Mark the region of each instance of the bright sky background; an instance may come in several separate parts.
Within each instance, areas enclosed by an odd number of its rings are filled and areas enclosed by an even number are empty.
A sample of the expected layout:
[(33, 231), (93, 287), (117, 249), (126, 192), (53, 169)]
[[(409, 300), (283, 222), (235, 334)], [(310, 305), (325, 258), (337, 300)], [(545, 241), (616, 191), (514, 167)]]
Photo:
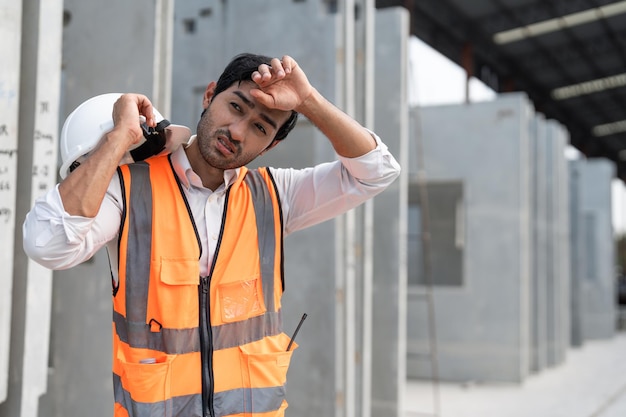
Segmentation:
[[(465, 101), (465, 74), (461, 67), (452, 62), (417, 38), (412, 36), (409, 41), (409, 91), (408, 96), (410, 105), (433, 105), (440, 104), (461, 103)], [(626, 233), (626, 188), (623, 181), (615, 179), (612, 183), (612, 203), (613, 225), (615, 233)], [(497, 94), (478, 79), (473, 78), (470, 82), (470, 101), (474, 102), (494, 99)], [(581, 157), (580, 152), (569, 145), (565, 155), (569, 159), (575, 159)]]

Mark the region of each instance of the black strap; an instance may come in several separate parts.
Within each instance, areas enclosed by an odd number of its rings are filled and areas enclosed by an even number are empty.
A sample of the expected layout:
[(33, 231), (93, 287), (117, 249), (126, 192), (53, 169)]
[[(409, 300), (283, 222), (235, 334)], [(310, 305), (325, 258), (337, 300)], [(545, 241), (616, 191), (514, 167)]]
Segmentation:
[(166, 133), (165, 129), (171, 124), (168, 120), (164, 119), (153, 128), (143, 123), (141, 125), (143, 131), (143, 135), (146, 140), (145, 142), (136, 148), (130, 151), (131, 156), (135, 162), (144, 160), (161, 152), (165, 148), (166, 140)]

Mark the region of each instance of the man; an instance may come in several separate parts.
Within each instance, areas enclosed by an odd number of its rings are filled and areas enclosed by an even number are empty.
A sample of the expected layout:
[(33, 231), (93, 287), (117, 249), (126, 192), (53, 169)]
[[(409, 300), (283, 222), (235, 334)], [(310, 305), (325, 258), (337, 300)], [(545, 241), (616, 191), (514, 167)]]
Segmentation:
[[(383, 191), (399, 174), (400, 167), (380, 139), (328, 102), (311, 84), (294, 59), (243, 54), (232, 59), (216, 83), (210, 82), (203, 97), (203, 112), (194, 135), (187, 144), (168, 155), (156, 156), (141, 162), (117, 167), (129, 149), (143, 139), (138, 117), (144, 116), (148, 125), (155, 126), (152, 105), (146, 96), (135, 94), (122, 95), (113, 106), (114, 127), (86, 159), (53, 190), (39, 200), (24, 222), (24, 248), (30, 257), (52, 269), (69, 268), (91, 257), (98, 249), (106, 245), (110, 255), (113, 279), (113, 367), (116, 416), (284, 416), (284, 386), (291, 353), (290, 340), (281, 329), (280, 302), (283, 289), (283, 236), (337, 216)], [(340, 159), (303, 170), (265, 168), (249, 171), (245, 165), (278, 144), (294, 126), (298, 112), (306, 117), (328, 138)]]

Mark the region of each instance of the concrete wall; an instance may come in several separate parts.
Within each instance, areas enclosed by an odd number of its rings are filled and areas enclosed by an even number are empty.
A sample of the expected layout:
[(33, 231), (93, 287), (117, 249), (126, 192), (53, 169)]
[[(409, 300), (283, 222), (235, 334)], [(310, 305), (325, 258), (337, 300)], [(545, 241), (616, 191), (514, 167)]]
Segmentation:
[[(118, 0), (101, 3), (66, 0), (63, 5), (65, 14), (62, 56), (62, 103), (57, 116), (62, 121), (78, 105), (89, 97), (108, 92), (139, 92), (155, 98), (155, 106), (162, 111), (158, 98), (169, 101), (163, 86), (156, 93), (154, 85), (168, 66), (167, 55), (157, 40), (163, 27), (159, 20), (162, 10), (160, 1), (141, 0), (130, 3)], [(49, 362), (48, 390), (41, 400), (41, 415), (52, 416), (77, 415), (113, 415), (111, 368), (111, 281), (106, 251), (102, 250), (91, 260), (75, 268), (54, 273), (52, 297), (52, 323)], [(154, 69), (158, 62), (160, 71)], [(115, 21), (115, 30), (110, 29)], [(163, 110), (163, 114), (168, 117), (167, 111)]]
[[(17, 76), (8, 77), (2, 104), (8, 104), (11, 109), (7, 114), (12, 134), (16, 132), (15, 120), (9, 119), (17, 108), (19, 113), (18, 145), (17, 156), (17, 188), (20, 192), (16, 195), (15, 218), (21, 220), (37, 197), (53, 187), (56, 182), (56, 169), (60, 88), (60, 65), (62, 9), (62, 1), (52, 0), (48, 1), (32, 1), (23, 3), (21, 26), (13, 27), (21, 31), (19, 67), (19, 90), (15, 83)], [(8, 391), (6, 399), (0, 406), (0, 416), (34, 417), (38, 415), (39, 397), (46, 392), (47, 386), (52, 280), (52, 272), (25, 258), (22, 250), (15, 250), (14, 264), (9, 276), (13, 273)], [(21, 228), (16, 228), (14, 248), (21, 248)], [(9, 16), (19, 19), (20, 14), (8, 9)], [(15, 40), (19, 32), (7, 38)], [(9, 235), (4, 238), (12, 239), (14, 235)], [(12, 28), (14, 21), (6, 27)]]
[(548, 296), (549, 302), (547, 312), (547, 366), (554, 366), (564, 362), (570, 343), (570, 284), (571, 280), (570, 263), (569, 183), (569, 179), (565, 149), (569, 141), (569, 135), (565, 127), (553, 120), (548, 120), (546, 142), (547, 154), (548, 212), (547, 225), (550, 244), (548, 248)]
[(531, 309), (531, 330), (530, 334), (531, 352), (530, 370), (536, 372), (546, 367), (547, 359), (547, 340), (549, 336), (547, 328), (548, 292), (548, 249), (550, 245), (548, 234), (548, 201), (549, 197), (548, 188), (547, 124), (543, 115), (535, 114), (529, 135), (532, 151), (530, 161), (531, 185), (530, 199), (531, 211), (531, 298)]
[[(432, 378), (432, 331), (434, 325), (440, 379), (456, 381), (493, 381), (522, 382), (528, 374), (563, 363), (570, 345), (581, 345), (585, 340), (611, 337), (615, 330), (614, 257), (611, 224), (610, 182), (614, 175), (613, 164), (605, 160), (578, 160), (568, 163), (564, 155), (569, 135), (563, 126), (536, 113), (524, 94), (507, 94), (492, 102), (411, 109), (411, 176), (409, 203), (409, 236), (410, 278), (409, 305), (408, 354), (408, 374), (417, 378)], [(421, 192), (443, 185), (452, 184), (462, 188), (456, 214), (447, 221), (455, 230), (458, 245), (463, 254), (459, 281), (436, 273), (455, 273), (455, 268), (437, 268), (437, 262), (454, 263), (458, 253), (442, 253), (437, 241), (437, 215), (430, 231), (423, 205), (442, 212), (436, 192), (427, 205)], [(428, 259), (433, 264), (432, 285), (425, 285), (422, 278)], [(430, 241), (430, 253), (421, 253), (426, 244), (414, 236), (425, 233)], [(434, 302), (434, 315), (428, 308), (429, 296)]]
[[(153, 96), (155, 73), (154, 66), (157, 59), (156, 39), (160, 36), (157, 33), (157, 2), (149, 0), (141, 0), (130, 3), (120, 0), (115, 0), (104, 2), (85, 2), (78, 0), (66, 0), (64, 4), (65, 18), (63, 33), (63, 107), (60, 115), (63, 120), (74, 108), (87, 99), (98, 94), (116, 92), (135, 92)], [(169, 116), (168, 112), (162, 111), (165, 117)], [(112, 30), (112, 22), (115, 22), (115, 30)]]
[(8, 388), (10, 343), (11, 337), (11, 319), (13, 279), (14, 245), (13, 239), (16, 222), (17, 161), (18, 141), (18, 112), (19, 100), (21, 27), (22, 5), (21, 1), (1, 0), (0, 5), (0, 36), (3, 40), (0, 44), (0, 54), (3, 58), (0, 64), (0, 236), (6, 237), (0, 240), (0, 265), (4, 265), (0, 277), (0, 287), (4, 289), (0, 294), (0, 404), (6, 400)]
[[(395, 186), (376, 200), (374, 210), (374, 236), (380, 237), (374, 248), (374, 300), (399, 300), (373, 311), (372, 365), (362, 362), (362, 326), (368, 326), (361, 309), (364, 302), (362, 289), (347, 277), (351, 273), (362, 273), (363, 265), (348, 273), (351, 263), (342, 259), (344, 250), (349, 250), (351, 241), (361, 245), (364, 218), (361, 211), (351, 220), (344, 218), (322, 224), (288, 237), (286, 243), (286, 291), (283, 304), (285, 329), (294, 329), (303, 312), (309, 315), (298, 337), (300, 345), (290, 369), (288, 381), (289, 413), (302, 416), (325, 415), (359, 415), (390, 416), (400, 412), (404, 381), (404, 308), (399, 295), (403, 293), (400, 236), (403, 206), (400, 202), (406, 190)], [(343, 71), (348, 60), (342, 33), (344, 27), (340, 16), (331, 14), (323, 2), (288, 2), (275, 0), (266, 4), (227, 2), (178, 2), (176, 12), (174, 61), (185, 65), (174, 65), (174, 103), (172, 120), (195, 127), (201, 108), (201, 96), (208, 82), (217, 79), (225, 62), (238, 53), (248, 51), (274, 56), (292, 55), (306, 72), (309, 79), (329, 100), (340, 105), (345, 104)], [(376, 13), (376, 62), (382, 66), (376, 68), (376, 127), (396, 156), (406, 144), (405, 44), (408, 31), (406, 11), (396, 9)], [(297, 127), (286, 141), (250, 165), (265, 165), (300, 168), (335, 158), (334, 152), (325, 138), (302, 117)], [(374, 372), (371, 391), (359, 385), (367, 372)], [(240, 27), (254, 27), (258, 29), (253, 39)], [(354, 235), (349, 235), (349, 221), (355, 221)], [(362, 254), (354, 259), (360, 266), (365, 261)], [(202, 47), (208, 53), (197, 54)], [(390, 250), (394, 256), (382, 256)], [(356, 282), (362, 280), (362, 275), (356, 275)], [(281, 14), (274, 12), (280, 6)]]
[(565, 155), (565, 148), (568, 138), (566, 129), (555, 120), (546, 120), (542, 114), (535, 114), (530, 137), (533, 155), (530, 159), (531, 164), (532, 185), (530, 194), (531, 204), (532, 267), (531, 282), (531, 371), (537, 372), (547, 367), (556, 365), (564, 360), (566, 349), (569, 345), (569, 255), (568, 179)]
[(406, 372), (407, 292), (406, 240), (408, 187), (408, 152), (409, 130), (406, 69), (407, 65), (407, 38), (409, 17), (405, 10), (397, 8), (377, 12), (376, 31), (376, 85), (375, 128), (403, 168), (402, 176), (381, 195), (374, 200), (374, 238), (373, 257), (374, 279), (372, 353), (372, 417), (403, 416)]
[(569, 169), (571, 179), (570, 200), (572, 240), (572, 295), (572, 344), (576, 346), (583, 344), (587, 340), (613, 337), (616, 328), (615, 265), (615, 249), (612, 236), (611, 180), (614, 176), (614, 167), (608, 160), (575, 160), (570, 162)]
[[(176, 3), (173, 61), (172, 120), (195, 129), (200, 115), (202, 94), (210, 81), (216, 81), (225, 65), (234, 55), (244, 52), (251, 52), (275, 56), (290, 55), (303, 65), (311, 82), (331, 101), (336, 100), (337, 76), (334, 65), (336, 61), (337, 15), (329, 15), (324, 1), (311, 1), (297, 2), (286, 0), (272, 0), (264, 2), (248, 2), (205, 0), (185, 0)], [(333, 156), (331, 150), (317, 156), (321, 161)], [(249, 29), (254, 28), (253, 36)]]
[[(455, 182), (462, 184), (462, 199), (456, 221), (461, 245), (463, 249), (461, 285), (433, 286), (432, 293), (434, 302), (439, 376), (442, 380), (520, 382), (528, 375), (530, 366), (530, 337), (531, 241), (530, 206), (531, 174), (530, 169), (531, 143), (530, 136), (534, 112), (527, 98), (520, 94), (510, 94), (491, 102), (420, 108), (412, 108), (410, 137), (415, 147), (410, 152), (411, 185), (416, 193), (418, 169), (424, 170), (424, 179), (429, 183)], [(410, 377), (432, 378), (428, 363), (419, 359), (430, 352), (426, 305), (416, 293), (409, 301), (409, 322), (416, 324), (409, 336), (410, 353), (408, 370)], [(433, 283), (446, 278), (433, 276)], [(416, 152), (421, 152), (422, 165)]]
[[(336, 100), (336, 58), (337, 16), (330, 15), (316, 2), (295, 3), (275, 0), (269, 4), (245, 2), (178, 2), (176, 13), (174, 61), (185, 65), (174, 65), (172, 120), (195, 127), (201, 111), (201, 97), (207, 84), (218, 77), (226, 63), (235, 55), (242, 52), (253, 52), (279, 57), (285, 54), (293, 56), (306, 72), (309, 79), (331, 102)], [(336, 370), (335, 333), (336, 322), (335, 305), (337, 252), (335, 242), (337, 238), (335, 222), (331, 221), (287, 237), (285, 244), (285, 256), (286, 292), (283, 298), (283, 312), (285, 332), (293, 331), (304, 312), (309, 315), (298, 335), (299, 348), (294, 354), (288, 377), (288, 413), (294, 415), (333, 415), (346, 404), (337, 402)], [(256, 161), (252, 166), (265, 165), (300, 168), (336, 158), (327, 140), (302, 117), (299, 124), (286, 141)], [(254, 37), (242, 28), (256, 28)], [(281, 7), (281, 13), (275, 13), (276, 7)], [(188, 31), (190, 25), (195, 27), (194, 31)], [(305, 33), (310, 38), (305, 43)], [(284, 33), (294, 34), (287, 37)]]

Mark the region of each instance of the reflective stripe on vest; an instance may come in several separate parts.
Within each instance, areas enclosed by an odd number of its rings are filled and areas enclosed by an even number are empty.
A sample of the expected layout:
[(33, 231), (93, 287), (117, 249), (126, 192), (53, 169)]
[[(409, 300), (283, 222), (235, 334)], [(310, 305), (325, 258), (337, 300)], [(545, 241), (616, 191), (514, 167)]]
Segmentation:
[[(279, 409), (285, 396), (284, 387), (270, 387), (272, 388), (242, 389), (216, 393), (214, 399), (215, 407), (217, 416), (224, 416), (248, 413), (252, 410), (256, 413), (271, 412)], [(178, 396), (165, 401), (150, 403), (143, 403), (132, 401), (129, 392), (123, 389), (119, 376), (114, 375), (115, 401), (120, 404), (132, 404), (132, 411), (128, 415), (138, 417), (164, 416), (168, 415), (191, 417), (202, 416), (202, 409), (201, 404), (198, 400), (198, 395)]]
[[(182, 190), (166, 157), (158, 157), (120, 169), (124, 194), (127, 202), (120, 239), (120, 270), (119, 291), (114, 298), (114, 385), (116, 409), (123, 407), (119, 415), (146, 417), (154, 415), (189, 416), (202, 416), (202, 395), (199, 330), (198, 326), (199, 240)], [(286, 408), (284, 382), (291, 352), (283, 352), (288, 339), (281, 331), (280, 296), (282, 292), (282, 271), (276, 261), (282, 258), (282, 226), (280, 217), (276, 215), (277, 198), (268, 172), (248, 171), (243, 167), (240, 177), (244, 179), (245, 187), (239, 179), (228, 192), (239, 202), (248, 192), (256, 223), (252, 231), (258, 236), (254, 245), (258, 258), (259, 289), (265, 309), (262, 313), (228, 322), (230, 312), (222, 313), (222, 317), (211, 321), (212, 345), (215, 380), (213, 403), (216, 417), (240, 414), (255, 415), (259, 413), (281, 416)], [(252, 243), (243, 243), (227, 234), (225, 248), (218, 246), (214, 262), (225, 277), (237, 276), (235, 262), (229, 261), (243, 247), (249, 255)], [(218, 299), (218, 292), (222, 291), (222, 275), (211, 279), (211, 304), (226, 304), (227, 298)], [(225, 209), (224, 225), (228, 223), (231, 216), (251, 216), (244, 207)], [(240, 285), (255, 285), (253, 280), (232, 283), (227, 280), (223, 285), (226, 289)], [(173, 309), (180, 314), (168, 314), (168, 300), (181, 305)], [(238, 384), (230, 374), (240, 368), (243, 379)], [(158, 385), (150, 386), (150, 379), (155, 379)], [(267, 372), (265, 362), (272, 364)], [(257, 378), (259, 373), (270, 377)], [(231, 313), (236, 318), (240, 311)]]

